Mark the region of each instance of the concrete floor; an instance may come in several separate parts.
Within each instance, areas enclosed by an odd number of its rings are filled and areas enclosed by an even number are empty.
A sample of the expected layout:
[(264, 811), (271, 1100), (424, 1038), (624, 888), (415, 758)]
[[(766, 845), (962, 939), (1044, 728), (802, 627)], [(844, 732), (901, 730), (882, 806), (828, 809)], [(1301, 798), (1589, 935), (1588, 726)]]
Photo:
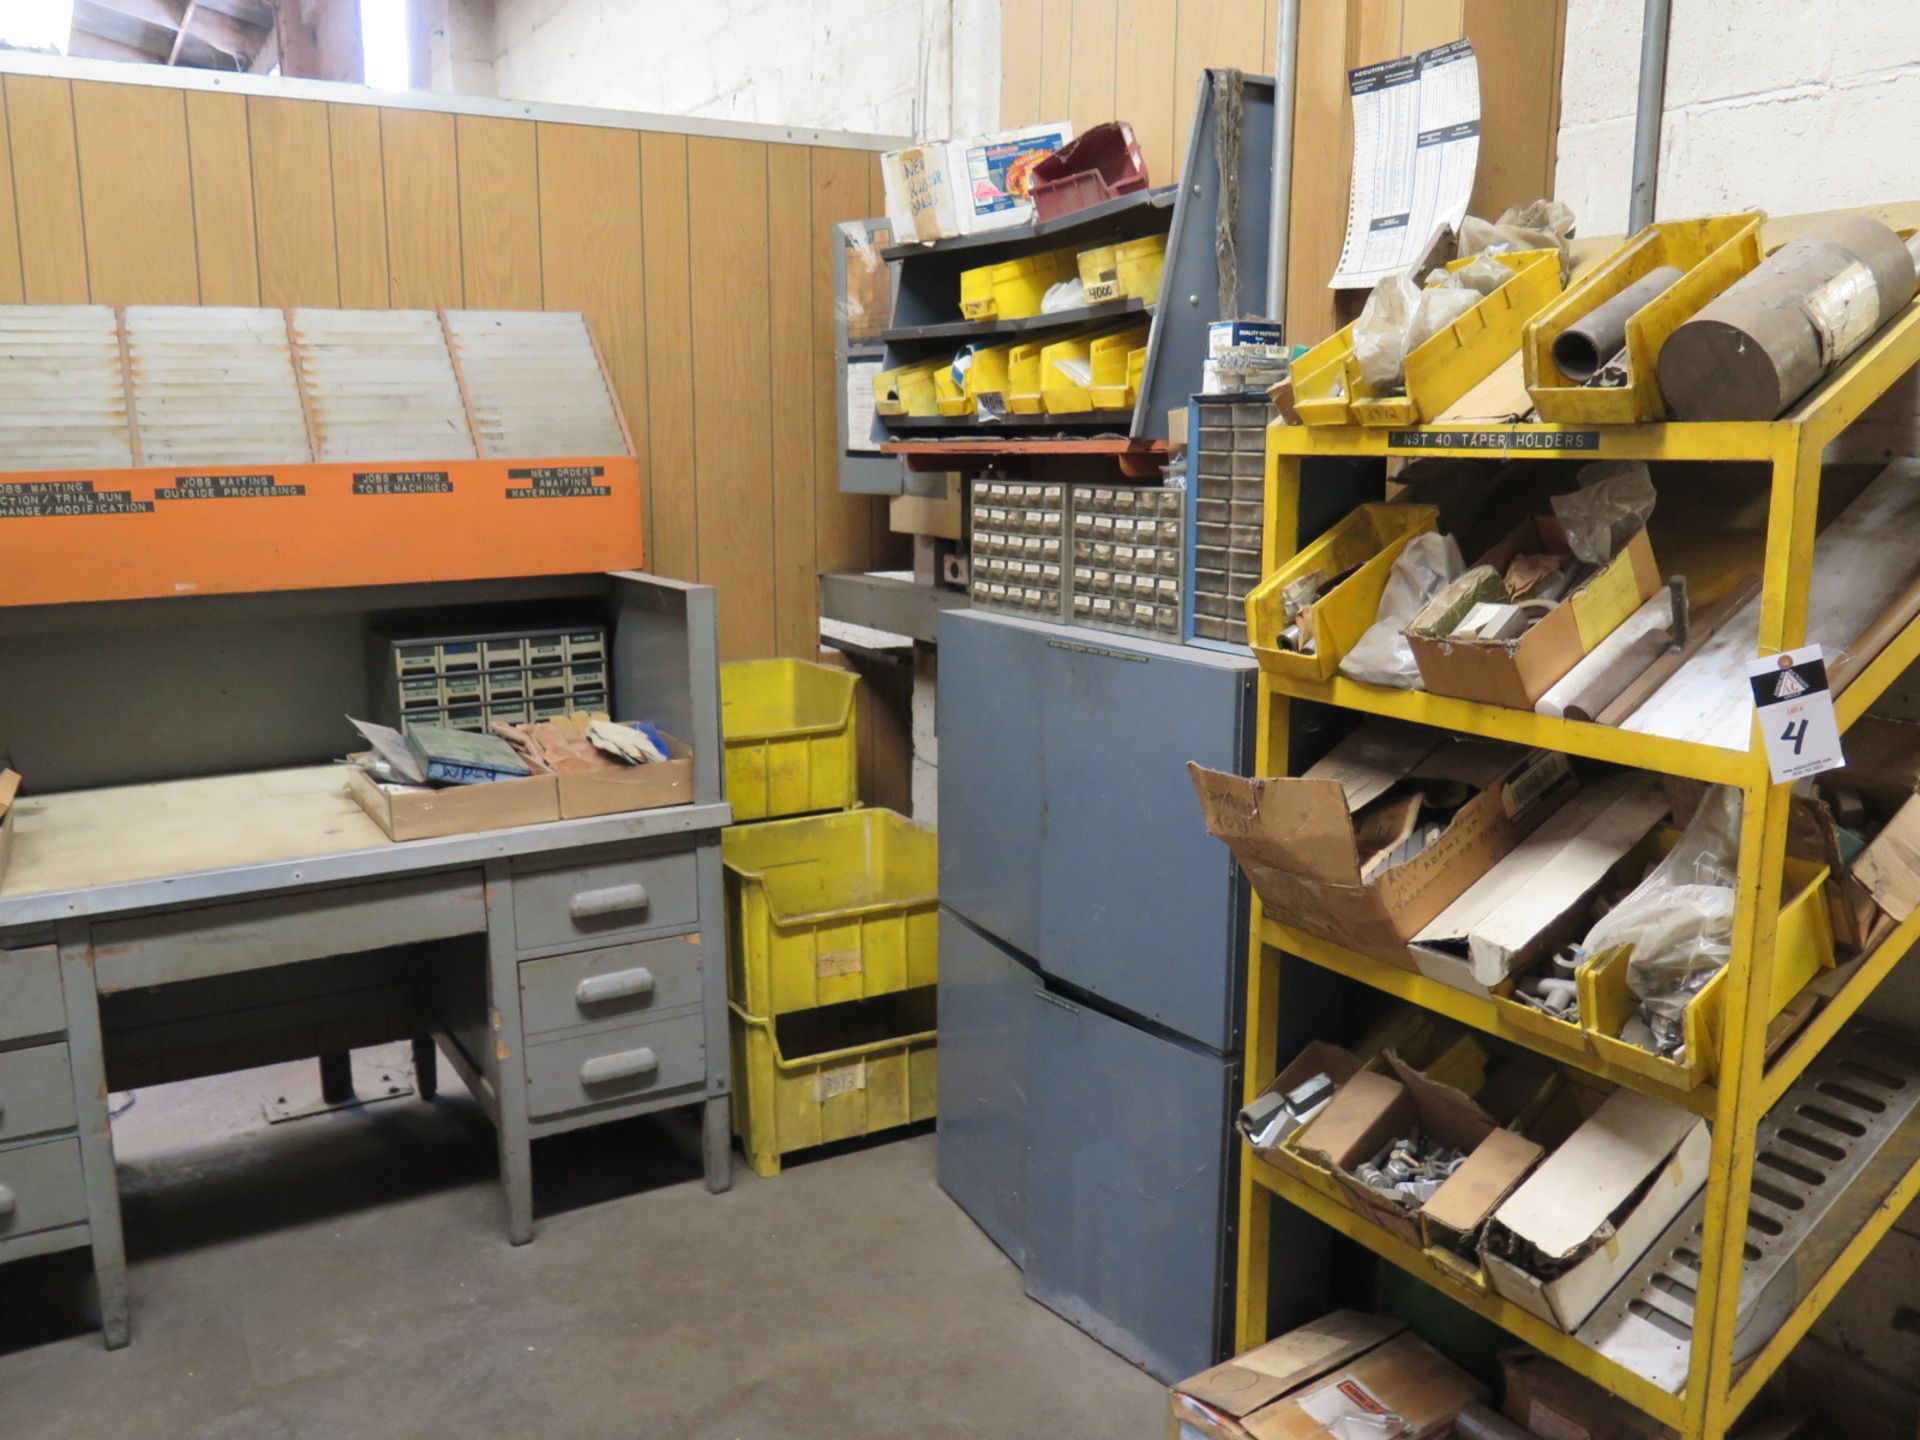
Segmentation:
[[(1019, 1273), (936, 1187), (931, 1134), (829, 1154), (762, 1182), (737, 1159), (733, 1192), (709, 1196), (694, 1161), (657, 1122), (639, 1122), (537, 1143), (538, 1238), (520, 1250), (505, 1243), (491, 1128), (443, 1066), (443, 1097), (430, 1109), (413, 1096), (278, 1126), (265, 1124), (263, 1102), (318, 1092), (314, 1067), (297, 1065), (143, 1092), (116, 1122), (133, 1290), (133, 1347), (108, 1355), (91, 1328), (88, 1271), (80, 1256), (51, 1256), (10, 1269), (0, 1296), (0, 1435), (15, 1440), (78, 1436), (250, 1440), (536, 1435), (548, 1440), (829, 1440), (1039, 1436), (1158, 1440), (1167, 1433), (1162, 1387), (1023, 1295)], [(359, 1093), (380, 1093), (382, 1075), (410, 1081), (403, 1047), (355, 1056)]]

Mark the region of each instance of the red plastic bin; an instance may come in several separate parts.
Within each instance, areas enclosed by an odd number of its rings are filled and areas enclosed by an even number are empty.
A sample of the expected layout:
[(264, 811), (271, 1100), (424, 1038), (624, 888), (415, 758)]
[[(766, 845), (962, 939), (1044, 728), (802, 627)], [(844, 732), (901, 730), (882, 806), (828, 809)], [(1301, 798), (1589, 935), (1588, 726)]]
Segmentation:
[(1037, 164), (1031, 174), (1031, 195), (1039, 222), (1052, 220), (1118, 196), (1145, 189), (1149, 184), (1144, 158), (1128, 122), (1113, 121), (1094, 126)]

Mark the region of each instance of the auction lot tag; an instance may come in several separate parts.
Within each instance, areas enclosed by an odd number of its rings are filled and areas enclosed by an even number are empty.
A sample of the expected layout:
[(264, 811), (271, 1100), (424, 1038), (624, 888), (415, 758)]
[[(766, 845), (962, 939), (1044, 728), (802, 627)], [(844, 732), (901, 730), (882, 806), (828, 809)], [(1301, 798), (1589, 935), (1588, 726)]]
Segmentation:
[(1773, 780), (1781, 784), (1843, 766), (1845, 761), (1821, 646), (1814, 645), (1753, 661), (1747, 671)]

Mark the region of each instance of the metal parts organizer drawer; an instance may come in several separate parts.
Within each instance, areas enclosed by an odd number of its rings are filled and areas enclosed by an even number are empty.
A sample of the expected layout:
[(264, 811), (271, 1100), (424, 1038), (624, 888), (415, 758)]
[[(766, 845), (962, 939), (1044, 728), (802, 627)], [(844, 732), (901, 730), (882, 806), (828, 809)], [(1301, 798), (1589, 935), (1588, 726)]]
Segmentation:
[(687, 930), (696, 927), (698, 916), (696, 857), (692, 849), (637, 848), (588, 863), (552, 869), (515, 872), (513, 880), (515, 939), (520, 948), (532, 949), (597, 938), (615, 939), (625, 933), (672, 928)]
[(68, 1047), (65, 1043), (0, 1053), (0, 1143), (70, 1128), (77, 1124)]
[(632, 1099), (702, 1083), (707, 1075), (703, 1016), (696, 1012), (635, 1026), (546, 1041), (529, 1047), (526, 1058), (530, 1113), (536, 1117), (552, 1116), (615, 1100)]
[(52, 946), (16, 951), (0, 950), (0, 1043), (42, 1035), (61, 1035), (67, 1027), (57, 952)]
[(523, 1031), (531, 1036), (590, 1024), (638, 1020), (665, 1011), (701, 1003), (701, 946), (688, 936), (625, 944), (520, 963)]
[(0, 1151), (0, 1240), (84, 1221), (88, 1216), (79, 1141), (69, 1138)]

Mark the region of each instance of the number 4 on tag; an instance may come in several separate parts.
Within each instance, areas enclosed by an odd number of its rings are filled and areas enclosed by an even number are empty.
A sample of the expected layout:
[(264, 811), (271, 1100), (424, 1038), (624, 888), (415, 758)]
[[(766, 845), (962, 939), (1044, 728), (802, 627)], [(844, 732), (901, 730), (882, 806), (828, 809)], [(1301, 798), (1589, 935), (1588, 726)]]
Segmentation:
[(1844, 766), (1845, 761), (1821, 647), (1816, 645), (1756, 660), (1747, 671), (1773, 781), (1783, 783)]

